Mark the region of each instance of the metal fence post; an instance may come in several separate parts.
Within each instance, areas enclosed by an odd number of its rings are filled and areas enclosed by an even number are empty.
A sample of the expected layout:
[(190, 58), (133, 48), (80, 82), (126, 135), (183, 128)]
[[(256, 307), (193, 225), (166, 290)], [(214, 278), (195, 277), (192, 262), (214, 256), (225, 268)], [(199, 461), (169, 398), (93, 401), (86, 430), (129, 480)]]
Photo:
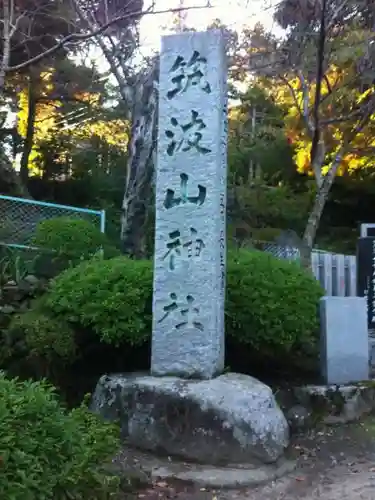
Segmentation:
[(106, 212), (103, 208), (103, 210), (101, 210), (100, 230), (103, 233), (105, 233), (106, 221)]

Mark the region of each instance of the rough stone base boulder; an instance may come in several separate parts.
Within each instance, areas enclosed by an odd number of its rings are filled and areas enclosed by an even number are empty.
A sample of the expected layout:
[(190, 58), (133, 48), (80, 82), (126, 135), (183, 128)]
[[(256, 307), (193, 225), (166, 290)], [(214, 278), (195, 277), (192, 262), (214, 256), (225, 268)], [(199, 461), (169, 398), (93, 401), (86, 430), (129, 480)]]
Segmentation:
[(326, 425), (331, 425), (344, 424), (358, 420), (367, 415), (375, 412), (375, 381), (366, 381), (362, 383), (345, 385), (310, 385), (292, 388), (285, 390), (280, 390), (278, 394), (278, 400), (285, 413), (292, 432), (315, 427), (318, 422), (322, 422)]
[(220, 376), (214, 379), (201, 381), (185, 380), (174, 377), (155, 377), (139, 374), (102, 376), (97, 385), (92, 402), (92, 410), (111, 420), (119, 419), (123, 435), (132, 445), (149, 451), (166, 453), (202, 463), (217, 464), (230, 464), (241, 463), (266, 464), (276, 462), (282, 455), (289, 442), (289, 428), (284, 415), (276, 403), (271, 389), (260, 381), (249, 376), (231, 373)]

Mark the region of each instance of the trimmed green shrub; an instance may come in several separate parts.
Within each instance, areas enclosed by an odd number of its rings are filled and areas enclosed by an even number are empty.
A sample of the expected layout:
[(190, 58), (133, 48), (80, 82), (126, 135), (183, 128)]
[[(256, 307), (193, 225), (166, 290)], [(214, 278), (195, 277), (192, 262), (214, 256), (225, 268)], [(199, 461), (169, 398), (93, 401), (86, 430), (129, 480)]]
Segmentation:
[(24, 351), (28, 356), (41, 358), (52, 364), (56, 359), (60, 359), (71, 362), (75, 359), (76, 353), (76, 348), (74, 332), (70, 326), (61, 319), (57, 319), (49, 316), (38, 310), (31, 310), (13, 317), (9, 326), (3, 336), (3, 348), (9, 349), (9, 353), (15, 351), (15, 345), (20, 352)]
[[(297, 264), (276, 258), (265, 252), (241, 250), (229, 252), (227, 274), (226, 332), (241, 343), (247, 344), (257, 350), (277, 349), (286, 352), (297, 346), (310, 345), (315, 342), (318, 329), (318, 301), (324, 292), (315, 278)], [(122, 256), (117, 258), (101, 262), (95, 261), (83, 263), (77, 267), (64, 272), (53, 281), (45, 300), (46, 305), (50, 312), (68, 322), (91, 328), (103, 340), (109, 343), (127, 342), (131, 344), (139, 344), (150, 338), (151, 326), (152, 275), (152, 266), (150, 261), (133, 260)]]
[[(84, 262), (73, 268), (66, 270), (53, 280), (48, 291), (38, 302), (37, 310), (17, 317), (11, 325), (8, 336), (12, 341), (10, 354), (22, 346), (39, 356), (41, 365), (61, 370), (56, 374), (44, 370), (42, 374), (49, 377), (60, 387), (75, 352), (79, 358), (79, 364), (89, 363), (92, 356), (101, 349), (111, 356), (111, 346), (128, 354), (131, 346), (139, 347), (150, 340), (152, 324), (152, 261), (134, 260), (124, 256), (108, 260), (93, 260)], [(276, 360), (284, 362), (285, 367), (297, 366), (297, 361), (305, 356), (316, 359), (316, 341), (319, 330), (318, 303), (323, 291), (315, 278), (297, 264), (276, 258), (267, 253), (245, 250), (229, 252), (227, 272), (226, 329), (230, 350), (229, 355), (232, 368), (239, 356), (233, 355), (233, 348), (245, 353), (257, 353), (256, 357), (265, 361)], [(103, 343), (109, 345), (105, 349)], [(241, 362), (247, 363), (243, 357)], [(64, 332), (63, 338), (59, 335)]]
[(12, 500), (85, 500), (114, 498), (119, 490), (119, 479), (109, 472), (108, 464), (119, 447), (119, 431), (117, 427), (103, 422), (89, 411), (85, 405), (69, 412), (61, 406), (54, 389), (44, 381), (40, 382), (22, 382), (17, 379), (8, 379), (0, 372), (0, 498)]
[(61, 384), (65, 379), (65, 375), (78, 357), (78, 347), (76, 343), (74, 330), (64, 320), (55, 318), (48, 315), (37, 308), (13, 316), (7, 328), (2, 330), (0, 336), (0, 368), (6, 370), (10, 374), (26, 378), (30, 377), (38, 379), (46, 377), (61, 389)]
[(23, 314), (14, 317), (8, 330), (8, 335), (17, 337), (19, 333), (23, 333), (29, 352), (44, 356), (49, 359), (56, 355), (61, 358), (66, 360), (70, 360), (75, 357), (75, 351), (74, 332), (67, 323), (48, 316), (38, 311), (31, 310)]
[(319, 300), (324, 294), (323, 290), (315, 278), (297, 264), (286, 260), (276, 258), (266, 252), (239, 250), (231, 252), (228, 259), (227, 279), (226, 326), (227, 334), (233, 337), (240, 343), (247, 344), (257, 351), (274, 353), (287, 352), (295, 348), (314, 346), (319, 330), (318, 307)]
[(49, 293), (45, 296), (45, 305), (52, 314), (70, 323), (92, 329), (99, 337), (104, 342), (117, 345), (124, 342), (135, 345), (143, 342), (150, 336), (151, 330), (152, 308), (152, 262), (145, 260), (133, 260), (124, 256), (120, 256), (110, 260), (104, 261), (94, 260), (82, 263), (76, 267), (65, 271), (52, 281)]
[(120, 254), (119, 250), (109, 241), (105, 234), (101, 233), (98, 227), (84, 219), (64, 217), (57, 217), (40, 222), (37, 227), (34, 235), (32, 239), (32, 245), (42, 249), (46, 254), (41, 256), (41, 260), (48, 261), (48, 253), (54, 255), (53, 261), (57, 271), (56, 272), (70, 265), (77, 265), (80, 261), (89, 259), (94, 255), (101, 251), (104, 258), (111, 258)]

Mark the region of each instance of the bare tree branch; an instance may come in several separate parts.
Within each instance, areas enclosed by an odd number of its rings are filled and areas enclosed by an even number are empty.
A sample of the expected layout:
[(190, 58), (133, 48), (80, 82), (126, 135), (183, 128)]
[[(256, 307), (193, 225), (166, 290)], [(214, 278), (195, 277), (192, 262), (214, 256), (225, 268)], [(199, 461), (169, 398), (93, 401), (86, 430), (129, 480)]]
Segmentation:
[(348, 4), (348, 0), (341, 0), (334, 13), (332, 14), (331, 18), (327, 24), (327, 30), (328, 30), (333, 27), (337, 20), (340, 14), (345, 8)]
[[(39, 62), (43, 59), (53, 54), (57, 51), (65, 46), (69, 42), (87, 40), (101, 34), (108, 29), (111, 25), (128, 19), (141, 17), (152, 14), (154, 15), (159, 14), (172, 13), (176, 13), (182, 10), (196, 10), (209, 8), (206, 6), (193, 6), (189, 7), (183, 7), (171, 9), (165, 9), (153, 11), (146, 10), (117, 17), (105, 23), (93, 31), (88, 33), (73, 33), (63, 38), (52, 47), (24, 62), (13, 66), (7, 66), (3, 69), (6, 73), (19, 71)], [(5, 5), (8, 2), (4, 2)]]
[(346, 115), (339, 116), (326, 119), (320, 119), (320, 125), (323, 126), (342, 123), (347, 122), (352, 119), (361, 116), (363, 110), (359, 109), (355, 111)]
[(332, 87), (327, 76), (328, 75), (323, 75), (323, 78), (327, 86), (328, 91), (327, 96), (329, 96), (333, 91)]
[(293, 99), (295, 105), (302, 119), (303, 117), (304, 119), (304, 114), (302, 109), (298, 101), (296, 93), (289, 81), (288, 78), (285, 77), (281, 75), (279, 77), (282, 82), (287, 86)]

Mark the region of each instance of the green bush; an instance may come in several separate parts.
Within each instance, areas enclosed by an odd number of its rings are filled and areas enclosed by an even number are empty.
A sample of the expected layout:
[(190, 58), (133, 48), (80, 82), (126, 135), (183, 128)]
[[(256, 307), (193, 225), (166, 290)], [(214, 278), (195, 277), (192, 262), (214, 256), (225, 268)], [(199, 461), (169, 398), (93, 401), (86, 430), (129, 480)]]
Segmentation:
[[(257, 350), (276, 349), (287, 351), (298, 345), (309, 345), (315, 341), (318, 330), (318, 300), (324, 293), (316, 279), (297, 264), (276, 258), (265, 252), (240, 250), (229, 253), (227, 274), (226, 331), (239, 342), (246, 344)], [(132, 344), (138, 344), (150, 337), (151, 328), (152, 262), (135, 260), (122, 256), (108, 261), (83, 263), (77, 267), (64, 272), (53, 281), (45, 302), (50, 311), (67, 322), (79, 324), (92, 328), (101, 339), (111, 343), (126, 341)]]
[(275, 258), (270, 253), (255, 251), (240, 250), (231, 252), (228, 259), (227, 279), (226, 326), (227, 334), (235, 338), (238, 342), (250, 345), (253, 349), (265, 353), (276, 353), (288, 352), (295, 348), (307, 347), (315, 345), (319, 329), (318, 308), (319, 300), (323, 294), (323, 290), (315, 278), (297, 264), (281, 259)]
[(109, 241), (105, 234), (101, 233), (98, 227), (83, 219), (64, 217), (57, 217), (40, 222), (37, 227), (34, 235), (32, 239), (32, 245), (45, 251), (44, 260), (48, 260), (48, 252), (52, 252), (55, 256), (53, 260), (56, 268), (56, 272), (70, 265), (77, 265), (80, 261), (89, 259), (94, 255), (101, 251), (104, 258), (111, 258), (120, 254), (119, 250)]
[(54, 389), (45, 382), (22, 382), (17, 379), (8, 379), (0, 372), (0, 498), (12, 500), (85, 500), (114, 498), (119, 489), (119, 480), (109, 472), (108, 465), (113, 455), (119, 447), (119, 432), (117, 427), (103, 422), (89, 411), (85, 405), (69, 412), (60, 405)]
[(55, 382), (58, 378), (62, 369), (61, 365), (69, 365), (76, 359), (77, 351), (74, 331), (69, 325), (61, 319), (56, 319), (36, 309), (14, 316), (7, 329), (2, 332), (0, 352), (0, 367), (9, 368), (13, 363), (22, 361), (32, 371), (28, 373), (38, 377), (47, 377)]
[[(51, 282), (49, 290), (39, 303), (39, 308), (46, 316), (42, 317), (29, 313), (16, 319), (10, 329), (11, 338), (17, 339), (17, 332), (23, 332), (28, 349), (38, 352), (42, 360), (47, 361), (47, 366), (58, 366), (57, 359), (62, 359), (67, 366), (74, 348), (70, 329), (75, 330), (76, 348), (80, 363), (85, 363), (102, 342), (128, 351), (129, 345), (138, 347), (150, 340), (152, 324), (152, 261), (133, 260), (122, 256), (108, 260), (93, 260), (84, 262), (73, 268), (66, 270)], [(318, 300), (324, 293), (315, 278), (296, 264), (276, 258), (269, 254), (255, 251), (239, 250), (229, 253), (227, 272), (226, 327), (227, 338), (236, 349), (256, 353), (258, 358), (265, 360), (278, 359), (287, 360), (286, 367), (302, 354), (314, 355), (318, 330)], [(59, 336), (59, 332), (65, 332), (63, 341)], [(231, 365), (236, 357), (230, 354)]]
[(121, 256), (104, 262), (96, 260), (85, 262), (74, 268), (67, 270), (54, 279), (51, 284), (50, 290), (45, 299), (45, 305), (52, 314), (70, 323), (92, 329), (102, 341), (115, 345), (125, 342), (135, 345), (143, 342), (150, 336), (151, 330), (152, 308), (152, 262), (145, 260), (134, 260)]
[(27, 344), (28, 350), (32, 353), (44, 356), (48, 359), (53, 359), (54, 355), (66, 360), (70, 360), (75, 357), (75, 349), (74, 332), (67, 323), (48, 316), (38, 311), (31, 310), (23, 314), (18, 315), (13, 318), (7, 333), (15, 338), (21, 333)]

